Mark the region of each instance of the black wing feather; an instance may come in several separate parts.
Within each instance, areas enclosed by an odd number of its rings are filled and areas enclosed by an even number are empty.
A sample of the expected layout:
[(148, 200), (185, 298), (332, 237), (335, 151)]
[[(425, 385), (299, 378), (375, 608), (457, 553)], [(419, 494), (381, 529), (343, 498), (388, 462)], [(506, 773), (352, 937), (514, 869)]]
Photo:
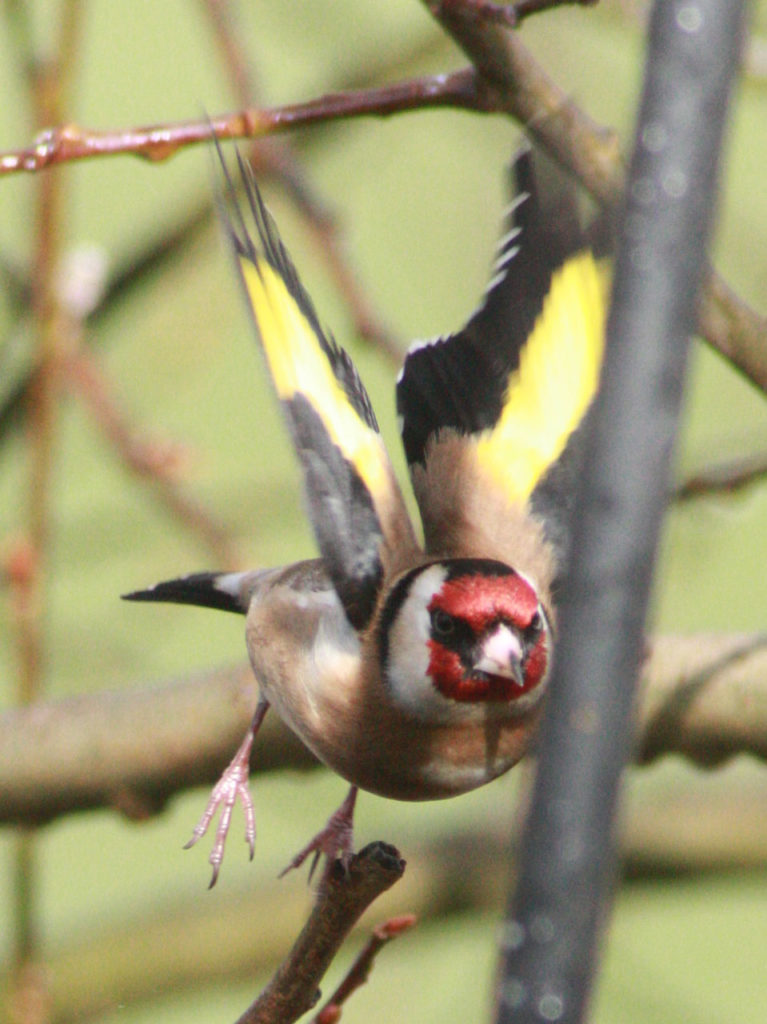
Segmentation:
[[(450, 427), (464, 434), (478, 433), (494, 425), (501, 414), (509, 378), (518, 367), (521, 352), (540, 313), (550, 285), (552, 272), (564, 262), (565, 258), (583, 244), (573, 184), (552, 164), (541, 169), (542, 160), (527, 146), (519, 151), (511, 167), (516, 197), (510, 206), (495, 266), (495, 272), (482, 303), (461, 331), (414, 347), (409, 351), (397, 384), (397, 409), (401, 419), (403, 443), (409, 465), (423, 463), (428, 440), (442, 428)], [(541, 174), (552, 180), (539, 185)]]
[(214, 140), (225, 178), (228, 202), (220, 218), (236, 254), (257, 266), (260, 258), (265, 258), (280, 276), (316, 335), (319, 345), (325, 353), (351, 405), (366, 424), (379, 433), (379, 428), (369, 396), (349, 355), (335, 340), (331, 332), (322, 326), (311, 298), (301, 282), (294, 264), (280, 236), (274, 221), (255, 182), (251, 168), (237, 149), (236, 154), (240, 176), (245, 186), (245, 195), (255, 229), (255, 234), (262, 246), (260, 252), (255, 246), (252, 233), (248, 230), (231, 176), (217, 140)]
[(372, 618), (387, 564), (403, 545), (415, 547), (412, 528), (383, 443), (367, 392), (349, 356), (322, 327), (313, 304), (269, 214), (248, 165), (238, 152), (238, 172), (245, 198), (241, 200), (218, 144), (216, 146), (225, 179), (218, 201), (221, 217), (256, 330), (302, 466), (308, 511), (327, 570), (352, 626), (362, 631)]

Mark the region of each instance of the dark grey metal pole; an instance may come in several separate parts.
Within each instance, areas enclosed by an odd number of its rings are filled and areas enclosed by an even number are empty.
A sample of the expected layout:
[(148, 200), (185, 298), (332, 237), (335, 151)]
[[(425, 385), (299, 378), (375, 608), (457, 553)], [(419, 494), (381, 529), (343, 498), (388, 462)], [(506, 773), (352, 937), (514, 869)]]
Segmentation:
[(615, 868), (613, 825), (620, 773), (630, 755), (635, 682), (642, 656), (644, 623), (681, 397), (688, 342), (696, 322), (696, 306), (714, 205), (721, 138), (742, 37), (744, 5), (740, 0), (656, 0), (651, 19), (645, 81), (616, 261), (603, 381), (576, 500), (572, 563), (559, 611), (559, 637), (548, 705), (540, 736), (534, 794), (522, 848), (519, 874), (502, 933), (496, 1017), (498, 1024), (583, 1021), (592, 987), (600, 929), (608, 908)]

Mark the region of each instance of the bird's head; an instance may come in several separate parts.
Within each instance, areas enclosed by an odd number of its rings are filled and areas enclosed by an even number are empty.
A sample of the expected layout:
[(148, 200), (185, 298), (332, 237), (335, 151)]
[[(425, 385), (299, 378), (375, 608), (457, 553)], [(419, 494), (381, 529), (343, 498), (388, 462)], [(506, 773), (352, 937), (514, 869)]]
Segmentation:
[(380, 642), (383, 673), (395, 701), (409, 714), (435, 722), (486, 714), (489, 707), (495, 714), (515, 716), (539, 701), (549, 673), (552, 634), (548, 617), (530, 580), (503, 563), (490, 559), (458, 558), (431, 563), (412, 570), (399, 580), (388, 597), (381, 620)]

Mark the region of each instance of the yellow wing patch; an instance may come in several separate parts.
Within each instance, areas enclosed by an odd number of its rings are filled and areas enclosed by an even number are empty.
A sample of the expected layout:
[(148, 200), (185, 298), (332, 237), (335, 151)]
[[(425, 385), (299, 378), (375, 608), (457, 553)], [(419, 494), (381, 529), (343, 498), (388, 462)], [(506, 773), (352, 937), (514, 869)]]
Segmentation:
[(552, 274), (550, 288), (537, 321), (521, 353), (519, 367), (510, 379), (502, 414), (496, 425), (476, 440), (476, 453), (480, 466), (489, 473), (512, 501), (525, 502), (549, 468), (561, 455), (570, 436), (582, 420), (597, 390), (603, 357), (605, 322), (605, 283), (591, 251), (577, 252)]
[(386, 452), (380, 435), (363, 421), (351, 404), (316, 336), (315, 332), (282, 278), (265, 259), (259, 259), (257, 265), (241, 255), (239, 261), (249, 300), (256, 321), (271, 374), (279, 397), (287, 402), (300, 394), (309, 402), (320, 417), (332, 441), (355, 468), (375, 500), (390, 492), (391, 483)]

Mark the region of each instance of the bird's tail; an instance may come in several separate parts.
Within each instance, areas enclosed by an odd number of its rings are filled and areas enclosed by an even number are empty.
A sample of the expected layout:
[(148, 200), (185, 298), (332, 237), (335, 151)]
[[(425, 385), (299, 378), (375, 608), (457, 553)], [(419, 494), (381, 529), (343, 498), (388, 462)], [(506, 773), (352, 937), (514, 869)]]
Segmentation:
[(254, 586), (261, 573), (251, 571), (247, 572), (201, 572), (158, 583), (146, 589), (139, 590), (122, 595), (124, 600), (139, 601), (164, 602), (197, 605), (242, 614), (247, 612)]

